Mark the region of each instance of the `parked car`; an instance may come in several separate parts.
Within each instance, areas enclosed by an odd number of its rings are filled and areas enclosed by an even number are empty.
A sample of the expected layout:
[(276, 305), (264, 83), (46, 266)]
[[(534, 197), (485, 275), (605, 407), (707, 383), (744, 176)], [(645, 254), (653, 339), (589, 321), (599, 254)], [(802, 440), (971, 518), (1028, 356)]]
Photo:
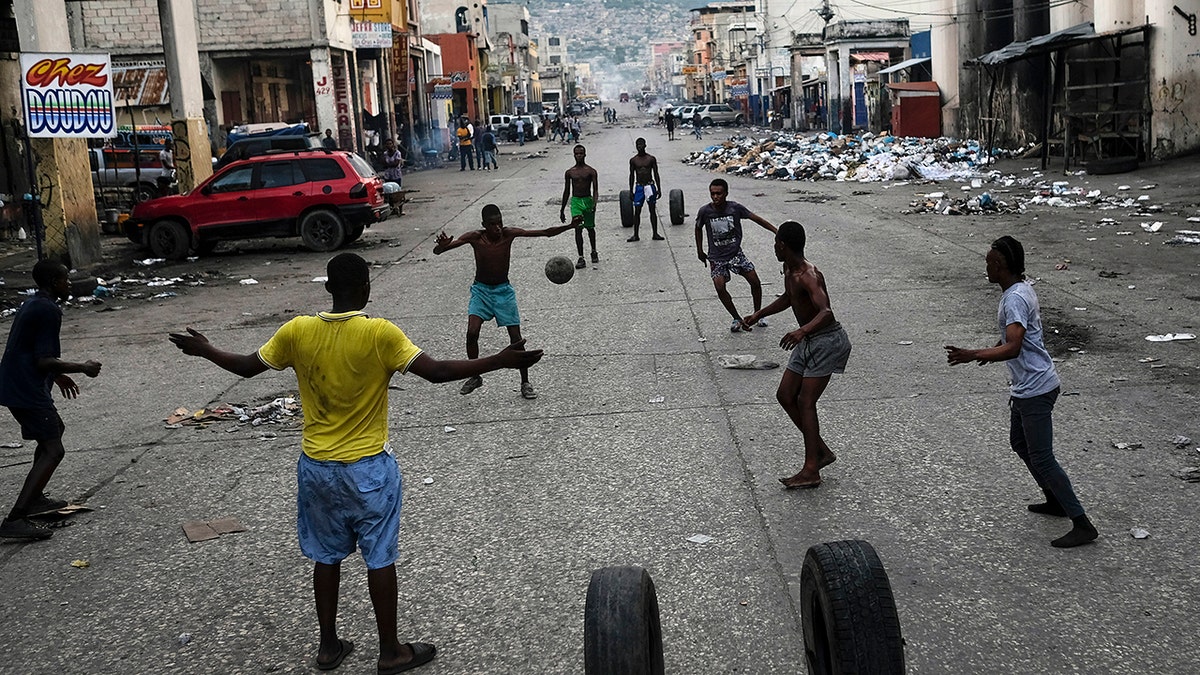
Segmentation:
[(160, 145), (152, 148), (139, 149), (136, 154), (132, 149), (120, 148), (89, 148), (89, 158), (94, 186), (98, 188), (124, 188), (132, 191), (134, 202), (142, 202), (159, 196), (160, 192), (157, 182), (162, 166), (159, 156)]
[(513, 141), (517, 141), (516, 120), (519, 117), (524, 123), (525, 140), (528, 142), (543, 137), (543, 130), (538, 116), (528, 115), (520, 115), (513, 118), (509, 128), (509, 140)]
[[(716, 124), (743, 124), (745, 120), (745, 115), (727, 104), (711, 104), (698, 107), (702, 126), (710, 126)], [(688, 116), (694, 116), (695, 111), (690, 111)]]
[(220, 169), (235, 161), (263, 154), (271, 150), (290, 150), (321, 149), (323, 146), (320, 134), (312, 133), (300, 135), (266, 135), (241, 138), (230, 144), (226, 151), (215, 164), (214, 169)]
[(161, 197), (138, 205), (124, 225), (125, 235), (134, 242), (148, 247), (157, 258), (182, 259), (193, 249), (202, 254), (211, 252), (220, 241), (266, 237), (301, 237), (306, 247), (319, 252), (332, 251), (359, 238), (369, 225), (383, 219), (389, 210), (382, 192), (382, 183), (366, 160), (351, 152), (323, 150), (273, 151), (228, 164), (187, 194)]
[(693, 105), (685, 105), (673, 108), (672, 112), (680, 124), (691, 121), (693, 112), (699, 106)]

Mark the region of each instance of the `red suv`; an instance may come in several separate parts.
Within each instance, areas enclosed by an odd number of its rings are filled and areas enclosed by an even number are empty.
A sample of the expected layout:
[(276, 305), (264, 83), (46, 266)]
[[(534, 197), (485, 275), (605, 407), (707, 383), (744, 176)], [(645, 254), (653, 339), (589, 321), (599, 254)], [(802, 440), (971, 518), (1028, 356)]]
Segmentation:
[(148, 247), (155, 256), (170, 259), (182, 259), (193, 249), (200, 253), (210, 253), (219, 241), (265, 237), (302, 237), (305, 246), (315, 251), (332, 251), (359, 238), (367, 226), (383, 219), (389, 210), (382, 193), (382, 182), (367, 162), (353, 153), (327, 150), (278, 151), (237, 161), (219, 170), (188, 194), (162, 197), (138, 204), (123, 229), (131, 241)]

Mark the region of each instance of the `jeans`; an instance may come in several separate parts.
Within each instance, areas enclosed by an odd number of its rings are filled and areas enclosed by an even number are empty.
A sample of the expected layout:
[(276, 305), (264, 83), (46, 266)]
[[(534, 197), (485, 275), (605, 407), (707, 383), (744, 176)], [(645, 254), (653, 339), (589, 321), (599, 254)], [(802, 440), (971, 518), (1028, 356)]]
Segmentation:
[(474, 170), (475, 166), (474, 159), (474, 154), (472, 146), (461, 146), (460, 144), (459, 148), (460, 170), (466, 170), (469, 163), (471, 170)]
[(1010, 443), (1013, 450), (1023, 461), (1039, 486), (1057, 500), (1068, 516), (1073, 518), (1084, 514), (1084, 510), (1077, 498), (1069, 478), (1056, 459), (1053, 450), (1053, 436), (1052, 411), (1060, 392), (1059, 387), (1050, 392), (1029, 398), (1010, 397)]
[(525, 141), (525, 134), (523, 130), (517, 132), (517, 137), (519, 145), (523, 146)]

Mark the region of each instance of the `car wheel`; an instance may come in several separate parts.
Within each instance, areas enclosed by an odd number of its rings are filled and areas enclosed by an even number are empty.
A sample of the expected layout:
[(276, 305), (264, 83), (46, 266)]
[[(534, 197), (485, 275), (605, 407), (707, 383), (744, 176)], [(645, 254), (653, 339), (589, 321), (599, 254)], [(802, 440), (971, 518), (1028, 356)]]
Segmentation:
[(672, 225), (681, 225), (685, 222), (684, 203), (684, 195), (682, 190), (678, 189), (673, 189), (669, 191), (669, 211), (670, 221)]
[(213, 253), (219, 244), (219, 240), (212, 239), (208, 240), (202, 240), (197, 242), (196, 247), (196, 251), (198, 255), (207, 255)]
[(712, 126), (713, 122), (711, 118), (705, 118), (701, 119), (701, 126), (704, 127)]
[(632, 228), (634, 224), (635, 206), (634, 208), (632, 193), (630, 190), (621, 190), (619, 194), (619, 207), (622, 226), (626, 228)]
[(876, 552), (867, 541), (849, 540), (817, 544), (808, 549), (801, 573), (801, 609), (805, 656), (809, 673), (855, 673), (904, 674), (904, 645), (894, 598), (886, 572)]
[(160, 196), (157, 186), (145, 183), (141, 183), (134, 186), (134, 192), (133, 196), (136, 203), (140, 203)]
[(348, 244), (358, 240), (363, 234), (366, 226), (362, 224), (351, 226), (346, 236), (345, 243)]
[(739, 114), (735, 117), (734, 121), (734, 125), (741, 125), (744, 123), (745, 119), (743, 115)]
[(171, 260), (180, 260), (187, 256), (191, 243), (191, 239), (189, 229), (177, 221), (161, 220), (152, 224), (147, 234), (147, 242), (151, 251), (154, 256)]
[(585, 607), (584, 641), (585, 673), (589, 675), (662, 675), (664, 668), (661, 623), (655, 588), (651, 577), (642, 567), (605, 567), (593, 571), (587, 592)]
[(299, 231), (305, 246), (313, 251), (324, 252), (334, 251), (346, 243), (346, 228), (340, 216), (331, 210), (319, 209), (305, 214), (301, 219), (299, 225)]

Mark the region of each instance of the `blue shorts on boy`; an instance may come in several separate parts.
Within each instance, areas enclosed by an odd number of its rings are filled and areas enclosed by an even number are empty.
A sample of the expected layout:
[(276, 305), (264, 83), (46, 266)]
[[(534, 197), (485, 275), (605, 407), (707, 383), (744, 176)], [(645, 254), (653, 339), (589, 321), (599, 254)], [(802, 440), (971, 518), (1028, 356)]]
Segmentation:
[(480, 317), (484, 321), (495, 319), (499, 327), (520, 326), (520, 321), (515, 292), (510, 283), (491, 285), (476, 281), (471, 285), (468, 311), (469, 315)]
[(315, 460), (302, 453), (297, 465), (297, 532), (302, 553), (315, 562), (332, 565), (340, 562), (360, 547), (367, 569), (380, 569), (394, 563), (398, 555), (398, 542), (402, 494), (402, 478), (396, 460), (389, 450), (351, 463)]

